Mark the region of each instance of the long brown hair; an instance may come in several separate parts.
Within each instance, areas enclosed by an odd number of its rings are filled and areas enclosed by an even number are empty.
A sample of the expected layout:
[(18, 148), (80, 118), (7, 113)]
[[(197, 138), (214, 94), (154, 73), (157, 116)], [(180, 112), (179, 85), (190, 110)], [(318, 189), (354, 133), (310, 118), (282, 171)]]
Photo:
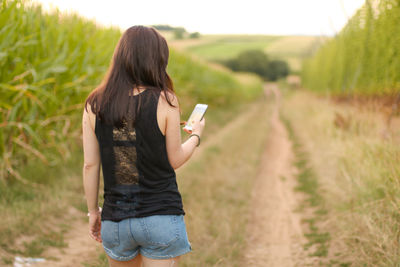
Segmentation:
[[(129, 111), (129, 119), (135, 121), (140, 111), (140, 93), (137, 99), (128, 96), (133, 93), (133, 88), (145, 87), (146, 90), (157, 91), (163, 91), (169, 105), (173, 106), (168, 96), (168, 92), (174, 92), (173, 83), (166, 70), (169, 56), (169, 50), (166, 40), (154, 29), (150, 27), (140, 26), (134, 26), (129, 28), (124, 32), (115, 49), (109, 70), (102, 83), (94, 90), (90, 94), (85, 102), (85, 109), (87, 112), (87, 104), (90, 104), (92, 112), (100, 117), (100, 119), (110, 125), (121, 126), (122, 121), (127, 117)], [(136, 108), (132, 109), (129, 108), (133, 101)]]

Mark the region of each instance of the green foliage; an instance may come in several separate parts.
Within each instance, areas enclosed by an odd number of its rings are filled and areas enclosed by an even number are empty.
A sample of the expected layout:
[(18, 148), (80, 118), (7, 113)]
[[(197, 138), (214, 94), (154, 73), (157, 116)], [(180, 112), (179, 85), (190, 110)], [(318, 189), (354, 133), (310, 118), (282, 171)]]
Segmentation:
[(15, 167), (25, 165), (33, 157), (41, 159), (43, 163), (49, 166), (57, 165), (70, 155), (70, 146), (80, 141), (80, 126), (82, 103), (89, 91), (93, 89), (100, 81), (109, 64), (111, 55), (121, 33), (117, 28), (100, 28), (93, 22), (81, 18), (74, 14), (66, 16), (58, 12), (48, 15), (44, 15), (40, 6), (28, 6), (22, 1), (3, 1), (1, 6), (0, 17), (1, 32), (0, 37), (0, 90), (1, 94), (0, 107), (1, 126), (0, 137), (0, 181), (10, 175), (21, 178)]
[(305, 60), (303, 65), (302, 78), (305, 86), (316, 91), (328, 91), (337, 94), (359, 94), (372, 95), (397, 93), (400, 89), (400, 46), (400, 3), (396, 0), (380, 0), (378, 1), (368, 1), (349, 21), (342, 31), (331, 40), (325, 43), (312, 58)]
[(287, 62), (282, 60), (273, 60), (268, 63), (268, 66), (267, 71), (265, 74), (268, 80), (273, 81), (275, 81), (282, 77), (286, 77), (289, 73), (289, 66)]
[[(168, 66), (168, 73), (173, 77), (175, 89), (180, 99), (180, 105), (185, 112), (190, 112), (196, 103), (209, 103), (209, 108), (214, 109), (235, 105), (254, 99), (261, 91), (261, 83), (256, 86), (247, 86), (246, 88), (229, 74), (224, 71), (212, 69), (206, 64), (195, 61), (186, 55), (171, 49), (171, 60)], [(189, 115), (184, 113), (184, 116)]]
[(41, 256), (44, 251), (48, 246), (55, 247), (63, 248), (68, 246), (68, 244), (64, 242), (63, 232), (51, 232), (29, 242), (24, 242), (24, 251), (19, 251), (23, 254), (32, 257), (36, 257)]
[(283, 37), (279, 36), (251, 35), (202, 35), (201, 38), (202, 42), (197, 45), (191, 46), (187, 48), (188, 51), (202, 58), (212, 61), (227, 60), (238, 56), (242, 52), (248, 50), (265, 50), (268, 46)]
[(298, 184), (295, 188), (295, 190), (305, 193), (305, 197), (298, 208), (301, 210), (307, 209), (314, 212), (309, 212), (308, 219), (303, 219), (303, 223), (308, 223), (308, 229), (305, 235), (309, 243), (305, 244), (304, 249), (308, 250), (310, 247), (314, 247), (313, 252), (309, 255), (320, 257), (326, 257), (329, 249), (330, 233), (328, 232), (322, 232), (317, 225), (322, 221), (326, 220), (326, 215), (328, 212), (325, 207), (324, 199), (322, 195), (321, 188), (316, 174), (309, 161), (309, 155), (305, 150), (294, 130), (290, 121), (285, 117), (281, 117), (284, 123), (291, 139), (293, 143), (293, 148), (295, 155), (295, 161), (294, 163), (298, 170), (297, 178)]
[(159, 24), (161, 25), (153, 25), (151, 26), (160, 31), (172, 31), (176, 28), (169, 25)]
[(184, 46), (184, 48), (200, 57), (210, 61), (215, 61), (217, 62), (234, 58), (238, 56), (241, 52), (249, 50), (261, 50), (267, 54), (271, 58), (269, 59), (283, 60), (289, 63), (291, 73), (295, 73), (299, 74), (303, 58), (309, 57), (312, 52), (320, 45), (319, 37), (313, 36), (280, 36), (258, 35), (201, 35), (200, 40), (197, 44), (192, 41), (190, 45)]
[(194, 33), (190, 33), (189, 38), (193, 39), (197, 39), (200, 38), (200, 33), (198, 32), (192, 32)]
[(184, 33), (185, 35), (186, 31), (185, 29), (181, 27), (176, 27), (178, 28), (174, 28), (173, 32), (174, 34), (174, 38), (177, 39), (183, 39), (184, 37)]
[(269, 61), (267, 55), (263, 52), (259, 50), (248, 50), (240, 53), (236, 58), (228, 60), (225, 65), (235, 71), (245, 71), (255, 73), (262, 77), (263, 77), (268, 70), (268, 65)]
[[(24, 175), (18, 171), (34, 158), (41, 160), (44, 166), (59, 166), (72, 155), (71, 150), (81, 145), (81, 121), (84, 101), (88, 94), (100, 83), (106, 72), (114, 49), (121, 35), (121, 31), (116, 28), (106, 28), (98, 26), (94, 22), (80, 17), (75, 14), (63, 14), (57, 11), (50, 14), (44, 14), (40, 5), (27, 5), (24, 0), (8, 1), (2, 0), (0, 8), (0, 90), (1, 95), (0, 104), (0, 182), (12, 176), (26, 183)], [(216, 109), (223, 109), (231, 103), (239, 104), (251, 99), (261, 91), (261, 86), (252, 87), (248, 90), (229, 73), (210, 69), (207, 65), (199, 64), (182, 54), (171, 51), (169, 70), (177, 88), (178, 96), (182, 96), (183, 111), (190, 110), (197, 101), (205, 102)], [(47, 183), (45, 179), (35, 179), (40, 183)]]
[(278, 78), (287, 76), (289, 73), (289, 69), (288, 64), (284, 61), (278, 60), (274, 60), (270, 61), (265, 53), (259, 50), (248, 50), (242, 52), (235, 58), (224, 61), (221, 62), (234, 71), (250, 72), (254, 73), (267, 80), (276, 81)]

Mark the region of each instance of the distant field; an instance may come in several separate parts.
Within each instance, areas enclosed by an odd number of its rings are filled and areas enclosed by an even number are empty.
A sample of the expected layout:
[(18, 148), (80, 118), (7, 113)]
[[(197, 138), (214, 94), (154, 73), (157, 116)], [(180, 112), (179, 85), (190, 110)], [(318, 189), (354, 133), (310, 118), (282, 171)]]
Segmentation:
[(253, 35), (255, 36), (247, 35), (226, 35), (221, 35), (217, 36), (208, 36), (202, 37), (209, 41), (199, 45), (194, 45), (187, 48), (188, 51), (205, 58), (209, 60), (218, 60), (232, 58), (238, 55), (240, 52), (251, 49), (256, 49), (265, 50), (268, 46), (270, 44), (281, 38), (280, 36), (263, 36)]
[(265, 51), (271, 58), (287, 60), (292, 70), (296, 72), (300, 71), (302, 58), (318, 47), (322, 41), (319, 37), (313, 36), (285, 36), (263, 35), (204, 35), (197, 39), (172, 40), (170, 36), (168, 37), (170, 45), (179, 49), (187, 51), (199, 57), (209, 61), (215, 61), (228, 59), (237, 56), (240, 52), (251, 49), (257, 49)]
[(317, 49), (325, 40), (321, 37), (315, 36), (285, 36), (267, 46), (264, 50), (267, 54), (274, 58), (286, 60), (293, 71), (300, 71), (303, 58), (311, 55), (313, 51)]

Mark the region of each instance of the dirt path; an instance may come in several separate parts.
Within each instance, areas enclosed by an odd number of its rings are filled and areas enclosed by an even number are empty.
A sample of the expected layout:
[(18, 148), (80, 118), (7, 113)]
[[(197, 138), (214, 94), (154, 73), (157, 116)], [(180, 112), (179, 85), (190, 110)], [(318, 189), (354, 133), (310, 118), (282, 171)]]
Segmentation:
[(86, 214), (76, 209), (71, 207), (68, 215), (72, 217), (70, 221), (72, 221), (71, 229), (65, 234), (64, 241), (69, 245), (65, 248), (60, 249), (58, 248), (51, 248), (45, 251), (42, 256), (46, 261), (42, 263), (32, 264), (32, 266), (39, 267), (61, 267), (82, 266), (82, 262), (89, 262), (92, 260), (97, 258), (99, 250), (102, 249), (101, 244), (90, 238), (88, 232), (88, 221), (86, 218)]
[(306, 258), (303, 251), (302, 245), (304, 241), (299, 214), (294, 212), (297, 201), (293, 191), (296, 182), (293, 173), (291, 144), (286, 130), (279, 117), (280, 95), (279, 90), (275, 84), (265, 84), (265, 92), (267, 96), (275, 98), (275, 106), (273, 114), (270, 121), (271, 127), (265, 150), (260, 163), (260, 168), (257, 176), (252, 194), (252, 212), (247, 230), (247, 250), (245, 254), (245, 266), (266, 266), (270, 267), (275, 266), (283, 267), (288, 266), (304, 266)]

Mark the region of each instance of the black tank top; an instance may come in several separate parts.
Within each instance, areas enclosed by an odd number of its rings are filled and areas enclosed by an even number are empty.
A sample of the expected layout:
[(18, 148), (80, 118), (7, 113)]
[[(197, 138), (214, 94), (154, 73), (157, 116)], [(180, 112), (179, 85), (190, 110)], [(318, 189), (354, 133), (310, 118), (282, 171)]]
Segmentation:
[[(121, 128), (103, 123), (96, 115), (96, 122), (95, 131), (99, 144), (104, 183), (104, 202), (100, 220), (119, 221), (126, 218), (135, 217), (143, 217), (153, 215), (177, 215), (184, 214), (181, 196), (178, 190), (175, 171), (170, 164), (167, 155), (165, 137), (160, 130), (157, 121), (157, 109), (160, 92), (147, 89), (140, 94), (141, 101), (140, 110), (133, 127), (129, 120), (124, 120)], [(130, 97), (139, 98), (138, 94)]]

